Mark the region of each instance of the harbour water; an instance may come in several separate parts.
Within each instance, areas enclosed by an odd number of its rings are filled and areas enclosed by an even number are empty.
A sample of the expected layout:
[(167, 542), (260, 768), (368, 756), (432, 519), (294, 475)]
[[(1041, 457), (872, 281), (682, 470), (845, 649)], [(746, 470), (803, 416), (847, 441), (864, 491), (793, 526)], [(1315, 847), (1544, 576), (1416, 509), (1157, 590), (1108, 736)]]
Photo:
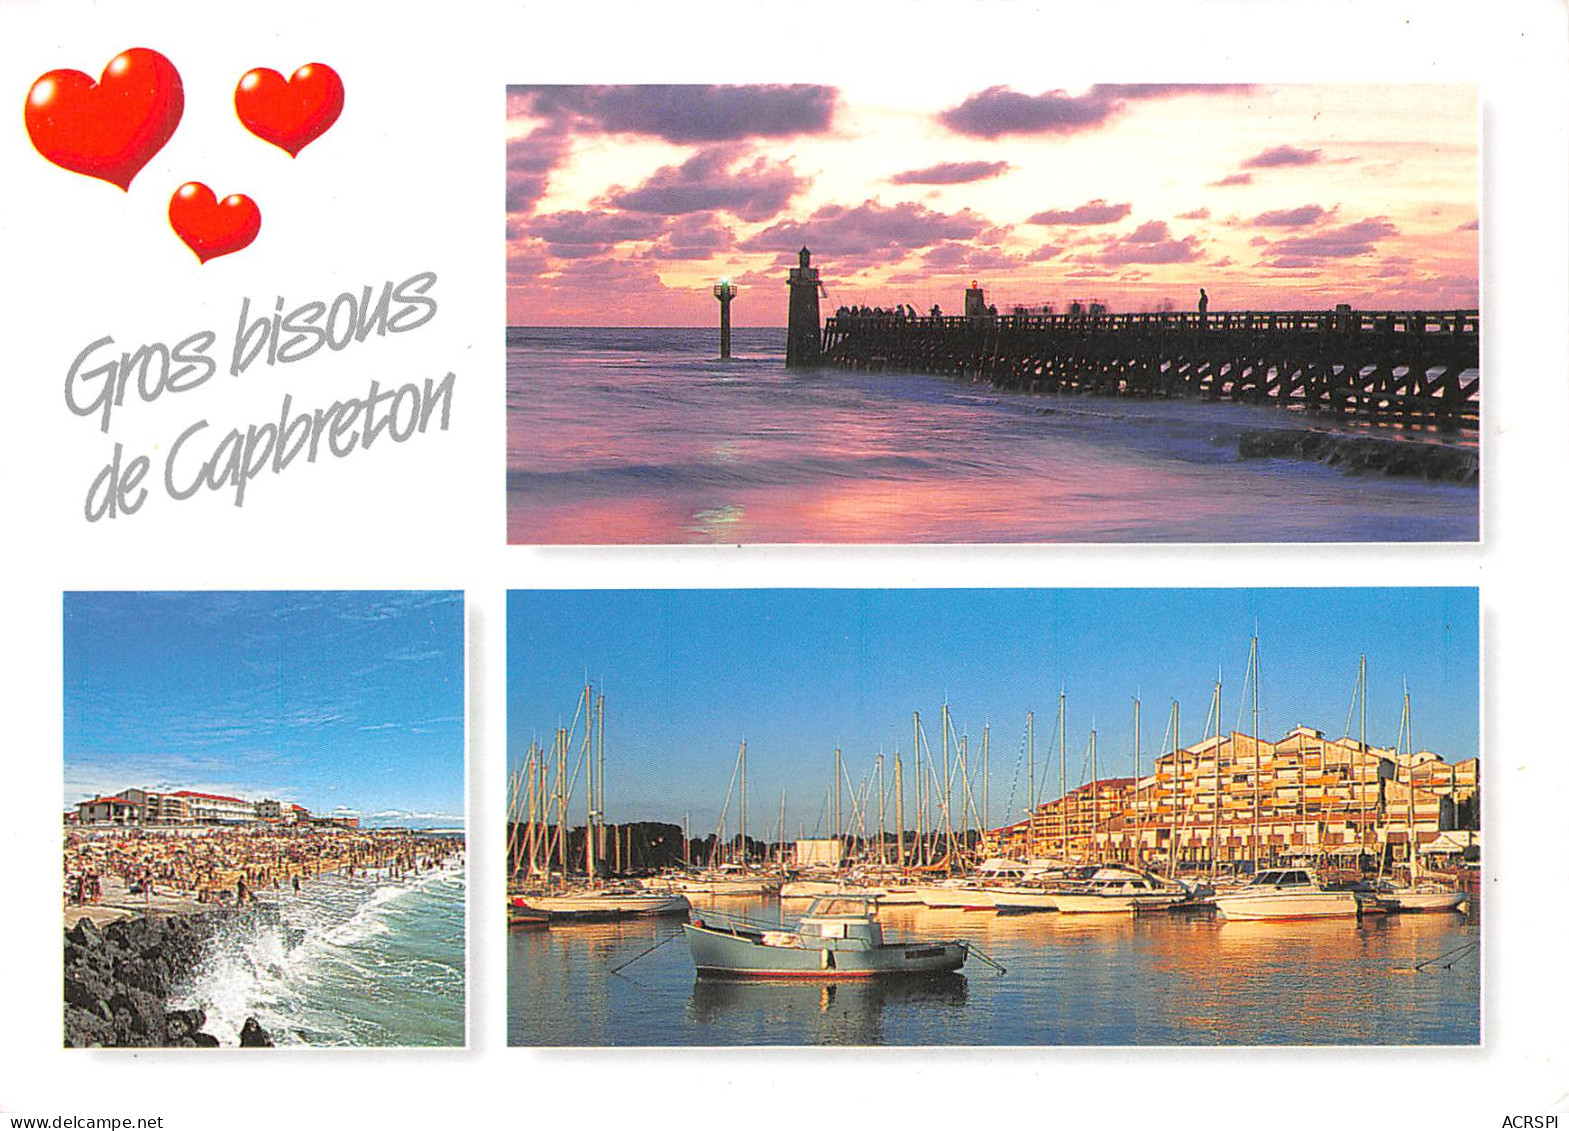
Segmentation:
[[(508, 940), (508, 1041), (514, 1045), (1474, 1045), (1480, 1040), (1480, 913), (1395, 915), (1299, 922), (1232, 922), (1198, 912), (1139, 916), (987, 913), (891, 907), (880, 912), (887, 938), (967, 939), (1007, 969), (1002, 975), (973, 957), (958, 975), (834, 984), (697, 979), (678, 919), (583, 923), (512, 931)], [(694, 900), (694, 915), (713, 908), (774, 922), (781, 920), (778, 900)], [(611, 969), (664, 942), (616, 975)], [(798, 915), (805, 905), (790, 903), (785, 916)]]
[(465, 1027), (465, 871), (460, 864), (395, 880), (382, 874), (324, 875), (307, 881), (299, 893), (258, 891), (255, 908), (222, 927), (188, 987), (172, 999), (171, 1008), (202, 1008), (208, 1013), (205, 1031), (232, 1046), (246, 1018), (254, 1015), (279, 1046), (462, 1046)]
[(511, 328), (507, 330), (508, 536), (513, 543), (1323, 542), (1475, 540), (1479, 530), (1479, 492), (1474, 486), (1381, 475), (1356, 475), (1306, 458), (1241, 459), (1238, 440), (1247, 430), (1324, 428), (1323, 420), (1256, 405), (1009, 394), (983, 384), (927, 375), (784, 369), (782, 329), (737, 329), (733, 360), (719, 362), (713, 329)]

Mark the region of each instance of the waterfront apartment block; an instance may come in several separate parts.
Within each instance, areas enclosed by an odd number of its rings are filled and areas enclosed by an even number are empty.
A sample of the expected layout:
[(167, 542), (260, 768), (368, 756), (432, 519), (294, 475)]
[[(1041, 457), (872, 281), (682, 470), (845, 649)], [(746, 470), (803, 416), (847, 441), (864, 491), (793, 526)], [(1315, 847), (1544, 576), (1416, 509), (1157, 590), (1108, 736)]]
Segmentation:
[(1148, 773), (1086, 784), (1037, 807), (1031, 818), (995, 832), (998, 851), (1079, 859), (1175, 860), (1186, 866), (1318, 857), (1406, 856), (1413, 841), (1421, 853), (1447, 852), (1476, 839), (1442, 834), (1478, 827), (1479, 770), (1476, 757), (1451, 764), (1429, 750), (1410, 755), (1347, 738), (1327, 739), (1322, 732), (1300, 726), (1273, 743), (1235, 732), (1159, 755)]
[(129, 787), (115, 795), (94, 798), (78, 802), (74, 811), (65, 813), (67, 823), (85, 827), (99, 826), (142, 827), (235, 826), (243, 825), (358, 828), (359, 817), (338, 815), (314, 816), (304, 806), (272, 799), (249, 801), (240, 798), (190, 790), (161, 792)]

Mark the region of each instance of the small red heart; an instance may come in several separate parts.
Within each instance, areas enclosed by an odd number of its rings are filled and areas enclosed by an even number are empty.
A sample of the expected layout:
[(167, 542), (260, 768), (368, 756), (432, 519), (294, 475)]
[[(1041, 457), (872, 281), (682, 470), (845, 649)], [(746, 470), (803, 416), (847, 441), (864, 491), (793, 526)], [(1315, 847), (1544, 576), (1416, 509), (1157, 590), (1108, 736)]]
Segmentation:
[(210, 188), (199, 182), (188, 182), (180, 187), (170, 200), (169, 221), (173, 229), (202, 262), (243, 249), (253, 241), (260, 230), (261, 216), (256, 204), (244, 194), (230, 195), (219, 202)]
[(310, 63), (301, 67), (287, 80), (270, 68), (255, 68), (243, 76), (235, 91), (235, 110), (242, 124), (256, 136), (283, 149), (293, 157), (302, 149), (329, 129), (341, 114), (344, 103), (344, 86), (336, 70), (324, 64)]
[(97, 83), (81, 71), (60, 68), (40, 76), (29, 90), (24, 113), (26, 127), (35, 149), (46, 159), (64, 169), (110, 182), (126, 190), (134, 177), (169, 140), (183, 115), (183, 86), (178, 72), (164, 55), (147, 48), (132, 48), (112, 58)]

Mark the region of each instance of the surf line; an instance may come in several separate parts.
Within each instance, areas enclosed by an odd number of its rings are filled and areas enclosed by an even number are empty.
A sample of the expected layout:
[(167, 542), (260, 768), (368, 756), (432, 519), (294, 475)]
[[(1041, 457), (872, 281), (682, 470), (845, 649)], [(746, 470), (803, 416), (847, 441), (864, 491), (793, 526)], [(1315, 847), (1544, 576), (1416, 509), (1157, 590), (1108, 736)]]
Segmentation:
[(365, 396), (336, 401), (329, 407), (295, 412), (292, 395), (284, 395), (277, 422), (269, 421), (227, 431), (204, 458), (185, 452), (185, 448), (211, 426), (205, 418), (187, 427), (171, 445), (164, 467), (164, 487), (173, 500), (184, 501), (203, 491), (232, 491), (233, 505), (243, 507), (249, 483), (264, 473), (281, 474), (303, 454), (306, 463), (315, 463), (323, 449), (338, 459), (370, 448), (383, 434), (399, 444), (428, 431), (434, 418), (437, 432), (449, 429), (455, 373), (449, 372), (438, 382), (426, 377), (422, 386), (411, 382), (387, 389), (373, 379)]

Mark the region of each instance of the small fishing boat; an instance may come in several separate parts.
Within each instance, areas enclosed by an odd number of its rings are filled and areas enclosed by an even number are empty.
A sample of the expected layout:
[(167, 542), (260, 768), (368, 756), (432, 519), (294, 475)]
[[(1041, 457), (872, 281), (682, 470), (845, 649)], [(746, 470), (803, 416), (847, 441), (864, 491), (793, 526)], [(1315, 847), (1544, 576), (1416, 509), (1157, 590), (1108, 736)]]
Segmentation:
[(862, 978), (886, 975), (948, 973), (962, 967), (969, 953), (969, 945), (961, 941), (885, 942), (873, 896), (833, 894), (816, 898), (794, 929), (774, 929), (733, 917), (715, 916), (711, 922), (700, 918), (683, 925), (699, 975), (747, 978)]
[(1358, 916), (1361, 908), (1357, 894), (1349, 890), (1334, 890), (1327, 888), (1313, 871), (1307, 868), (1265, 870), (1256, 874), (1247, 885), (1214, 896), (1216, 908), (1224, 918), (1232, 920), (1284, 920)]
[(545, 913), (552, 919), (592, 919), (643, 916), (683, 915), (690, 911), (691, 905), (687, 898), (679, 893), (626, 888), (591, 888), (546, 894), (527, 894), (514, 897), (513, 904), (531, 910)]

